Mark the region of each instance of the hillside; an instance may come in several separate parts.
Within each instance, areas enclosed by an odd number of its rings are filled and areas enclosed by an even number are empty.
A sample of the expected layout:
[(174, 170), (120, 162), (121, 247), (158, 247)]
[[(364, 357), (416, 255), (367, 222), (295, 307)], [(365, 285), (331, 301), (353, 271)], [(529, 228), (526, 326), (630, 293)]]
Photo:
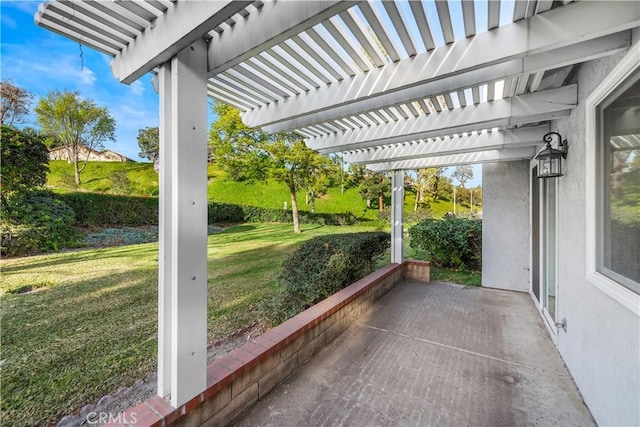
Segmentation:
[[(82, 174), (83, 183), (79, 190), (75, 188), (72, 165), (64, 161), (50, 161), (47, 187), (59, 192), (82, 191), (145, 196), (158, 196), (158, 178), (151, 163), (89, 162)], [(290, 209), (290, 195), (286, 186), (278, 182), (256, 183), (236, 182), (228, 178), (226, 173), (213, 164), (208, 167), (209, 184), (208, 189), (208, 197), (211, 201), (249, 205), (277, 209), (283, 208), (285, 201)], [(348, 188), (343, 195), (339, 188), (330, 188), (327, 193), (316, 200), (316, 211), (324, 213), (338, 213), (351, 212), (359, 217), (373, 220), (377, 219), (377, 209), (366, 209), (366, 203), (360, 196), (357, 188)], [(440, 200), (430, 205), (434, 217), (439, 217), (453, 210), (452, 201)], [(412, 211), (416, 194), (407, 190), (405, 198), (405, 211)], [(310, 211), (310, 205), (305, 204), (305, 194), (298, 194), (298, 209)], [(468, 207), (457, 205), (458, 212), (468, 212)]]

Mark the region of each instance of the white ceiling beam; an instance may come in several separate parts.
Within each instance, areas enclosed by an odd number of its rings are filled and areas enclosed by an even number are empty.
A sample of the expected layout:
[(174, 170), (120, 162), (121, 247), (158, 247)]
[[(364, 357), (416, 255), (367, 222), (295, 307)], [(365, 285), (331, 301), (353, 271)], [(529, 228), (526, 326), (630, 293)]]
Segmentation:
[(165, 62), (191, 43), (201, 38), (214, 27), (220, 24), (252, 2), (241, 0), (232, 2), (202, 1), (182, 1), (174, 3), (132, 42), (115, 56), (111, 63), (112, 72), (116, 78), (122, 82), (129, 84), (154, 68)]
[(550, 129), (549, 124), (500, 131), (473, 133), (451, 136), (430, 140), (421, 140), (369, 149), (357, 150), (343, 154), (345, 161), (349, 163), (360, 164), (364, 163), (368, 164), (395, 161), (407, 160), (472, 152), (493, 150), (505, 148), (519, 148), (540, 145), (543, 137)]
[[(257, 11), (253, 12), (242, 21), (236, 23), (233, 27), (214, 37), (209, 44), (208, 55), (210, 77), (236, 65), (265, 50), (271, 48), (300, 33), (355, 5), (359, 1), (335, 1), (290, 1), (267, 2)], [(193, 3), (220, 3), (219, 2), (195, 2)]]
[[(293, 102), (274, 104), (243, 113), (243, 119), (249, 127), (274, 125), (270, 131), (285, 130), (333, 119), (415, 99), (422, 94), (442, 93), (491, 81), (508, 79), (524, 73), (534, 72), (593, 59), (594, 52), (606, 56), (607, 51), (602, 52), (603, 42), (614, 53), (620, 51), (614, 46), (622, 39), (608, 38), (603, 41), (597, 38), (640, 26), (640, 9), (632, 2), (621, 2), (612, 7), (600, 2), (576, 2), (564, 7), (551, 10), (542, 15), (514, 23), (426, 52), (344, 80), (294, 98)], [(621, 48), (629, 47), (629, 35), (619, 35), (626, 40)]]
[(577, 84), (556, 89), (493, 101), (492, 103), (481, 103), (477, 105), (469, 105), (463, 109), (446, 110), (439, 113), (399, 120), (393, 123), (377, 125), (338, 134), (324, 135), (304, 141), (307, 146), (320, 152), (325, 153), (392, 144), (413, 140), (493, 128), (533, 123), (565, 116), (577, 105)]
[(532, 159), (535, 155), (536, 151), (536, 147), (526, 147), (522, 148), (509, 148), (498, 150), (485, 151), (434, 157), (420, 159), (379, 163), (368, 165), (367, 168), (373, 171), (379, 172), (395, 170), (414, 170), (427, 168), (442, 167), (499, 162), (509, 161), (526, 160)]

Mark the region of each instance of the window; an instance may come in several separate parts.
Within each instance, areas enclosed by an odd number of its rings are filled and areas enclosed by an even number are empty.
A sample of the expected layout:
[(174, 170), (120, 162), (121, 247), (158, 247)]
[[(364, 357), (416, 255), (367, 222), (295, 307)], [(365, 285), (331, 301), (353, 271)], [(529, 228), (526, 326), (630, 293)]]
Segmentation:
[(627, 54), (588, 98), (586, 103), (587, 187), (587, 276), (589, 282), (640, 316), (640, 62), (637, 55), (640, 44), (636, 44), (629, 49)]
[(640, 294), (640, 71), (636, 71), (598, 106), (598, 126), (601, 139), (598, 149), (600, 187), (597, 195), (600, 205), (597, 214), (599, 226), (597, 264), (598, 271), (635, 292)]

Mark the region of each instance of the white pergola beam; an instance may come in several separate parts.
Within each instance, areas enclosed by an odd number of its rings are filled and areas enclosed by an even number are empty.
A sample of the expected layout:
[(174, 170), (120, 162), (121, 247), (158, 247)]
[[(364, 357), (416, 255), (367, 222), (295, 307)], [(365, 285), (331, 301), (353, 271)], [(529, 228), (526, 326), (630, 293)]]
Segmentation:
[(111, 64), (112, 71), (115, 77), (122, 82), (129, 84), (154, 68), (167, 61), (191, 43), (203, 37), (213, 28), (221, 24), (247, 6), (253, 1), (239, 0), (234, 2), (211, 1), (179, 1), (172, 4), (165, 13), (157, 18), (152, 26), (148, 27), (132, 42), (115, 56)]
[(237, 22), (234, 26), (220, 34), (214, 36), (209, 45), (208, 53), (209, 67), (209, 77), (220, 73), (256, 55), (261, 52), (273, 47), (302, 32), (355, 5), (359, 1), (314, 1), (266, 2), (259, 11), (252, 12), (243, 22)]
[[(262, 127), (271, 132), (288, 130), (401, 103), (416, 99), (416, 94), (437, 94), (498, 80), (588, 60), (595, 54), (608, 55), (603, 45), (613, 53), (629, 46), (627, 34), (599, 41), (600, 37), (620, 32), (640, 25), (640, 9), (632, 2), (617, 3), (612, 7), (603, 2), (576, 2), (564, 7), (551, 10), (542, 15), (523, 20), (414, 56), (306, 93), (302, 93), (285, 103), (273, 103), (242, 113), (243, 121), (251, 127)], [(625, 45), (616, 47), (616, 42)]]
[(463, 109), (445, 110), (439, 113), (416, 117), (412, 117), (394, 122), (345, 132), (305, 139), (307, 146), (320, 152), (326, 153), (400, 143), (413, 140), (493, 128), (534, 123), (567, 115), (577, 104), (577, 84), (554, 89), (474, 105), (469, 105)]
[(517, 148), (458, 154), (420, 159), (379, 163), (368, 165), (368, 169), (377, 172), (404, 170), (414, 170), (426, 168), (444, 167), (461, 165), (474, 164), (532, 159), (536, 152), (536, 147), (525, 147), (523, 148)]
[(398, 161), (457, 154), (468, 152), (488, 151), (505, 148), (514, 148), (534, 146), (542, 144), (542, 138), (550, 129), (549, 124), (499, 131), (474, 133), (450, 136), (428, 141), (421, 140), (344, 153), (343, 157), (346, 162), (356, 164), (369, 164), (387, 162), (394, 160)]

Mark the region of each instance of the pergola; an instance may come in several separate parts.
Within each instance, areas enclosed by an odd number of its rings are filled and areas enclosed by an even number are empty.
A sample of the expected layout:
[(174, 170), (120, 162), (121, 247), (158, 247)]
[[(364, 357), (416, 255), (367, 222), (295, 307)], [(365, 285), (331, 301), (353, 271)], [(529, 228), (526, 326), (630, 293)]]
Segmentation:
[(158, 393), (177, 407), (206, 388), (207, 261), (206, 257), (207, 187), (207, 97), (239, 107), (245, 124), (271, 131), (295, 131), (303, 136), (308, 146), (322, 153), (342, 153), (347, 162), (365, 164), (372, 170), (392, 172), (392, 262), (402, 262), (403, 170), (454, 165), (532, 159), (549, 129), (549, 120), (568, 115), (577, 104), (577, 85), (568, 83), (575, 64), (624, 51), (630, 46), (630, 30), (640, 23), (640, 9), (635, 2), (525, 0), (509, 1), (328, 1), (54, 0), (41, 6), (35, 18), (37, 24), (113, 57), (111, 64), (114, 76), (128, 85), (149, 71), (156, 74), (155, 85), (160, 95), (160, 228)]

